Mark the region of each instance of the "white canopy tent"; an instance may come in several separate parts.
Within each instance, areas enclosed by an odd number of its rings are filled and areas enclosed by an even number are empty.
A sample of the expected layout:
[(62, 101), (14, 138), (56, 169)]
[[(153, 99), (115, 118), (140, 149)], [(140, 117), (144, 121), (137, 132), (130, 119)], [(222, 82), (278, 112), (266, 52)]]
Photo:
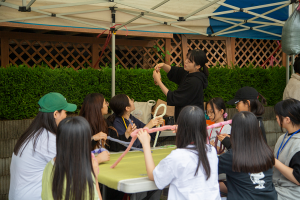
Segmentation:
[[(61, 27), (69, 27), (87, 29), (99, 29), (99, 33), (108, 28), (117, 35), (119, 31), (128, 29), (129, 34), (136, 31), (158, 33), (167, 33), (198, 34), (206, 36), (213, 36), (238, 37), (268, 39), (280, 39), (282, 28), (288, 16), (288, 6), (297, 2), (294, 0), (262, 0), (258, 1), (234, 0), (158, 0), (92, 0), (88, 1), (78, 0), (67, 0), (63, 1), (55, 0), (0, 0), (0, 25), (8, 22), (12, 23)], [(112, 96), (115, 96), (115, 34), (112, 34)], [(289, 76), (287, 66), (287, 82)]]

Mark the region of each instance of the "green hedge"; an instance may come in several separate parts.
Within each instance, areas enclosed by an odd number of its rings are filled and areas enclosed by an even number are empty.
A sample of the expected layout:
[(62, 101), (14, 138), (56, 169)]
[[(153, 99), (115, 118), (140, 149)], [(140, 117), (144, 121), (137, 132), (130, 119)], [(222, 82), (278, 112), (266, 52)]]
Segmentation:
[[(7, 68), (0, 68), (0, 119), (19, 119), (32, 118), (38, 113), (38, 107), (37, 103), (40, 98), (49, 92), (58, 92), (62, 94), (67, 98), (68, 102), (74, 103), (80, 107), (85, 96), (89, 93), (98, 92), (103, 94), (109, 102), (111, 94), (111, 69), (105, 68), (101, 70), (97, 70), (89, 68), (76, 71), (70, 68), (58, 68), (53, 70), (46, 67), (36, 67), (30, 68), (22, 66), (11, 66)], [(275, 67), (271, 69), (251, 68), (241, 68), (231, 69), (218, 67), (209, 69), (210, 74), (209, 79), (209, 85), (205, 91), (205, 99), (206, 101), (213, 97), (220, 96), (226, 101), (232, 98), (237, 90), (241, 87), (246, 86), (250, 86), (254, 87), (266, 97), (269, 105), (272, 106), (282, 99), (282, 95), (285, 87), (285, 68)], [(124, 93), (138, 101), (146, 101), (150, 99), (156, 100), (159, 98), (165, 100), (166, 98), (159, 88), (153, 84), (152, 70), (134, 69), (127, 70), (125, 69), (116, 69), (116, 94), (120, 93)], [(167, 79), (166, 73), (162, 73), (162, 79), (166, 86), (171, 90), (175, 90), (178, 86)]]

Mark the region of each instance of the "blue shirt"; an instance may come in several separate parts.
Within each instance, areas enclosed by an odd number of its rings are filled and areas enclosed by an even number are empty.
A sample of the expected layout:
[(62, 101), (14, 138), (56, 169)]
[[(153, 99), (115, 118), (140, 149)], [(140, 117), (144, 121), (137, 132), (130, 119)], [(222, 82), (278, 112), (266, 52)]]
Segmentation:
[[(124, 121), (123, 120), (122, 117), (120, 117), (116, 116), (114, 121), (113, 123), (113, 127), (117, 130), (119, 135), (124, 135), (126, 131), (126, 127), (127, 126), (128, 127), (130, 123), (130, 120), (136, 125), (137, 129), (142, 128), (143, 128), (147, 125), (145, 124), (136, 118), (132, 115), (131, 114), (128, 121), (127, 119), (124, 118)], [(140, 142), (137, 138), (133, 145), (133, 147), (141, 148), (142, 146)], [(156, 133), (152, 133), (151, 136), (152, 140), (156, 139), (155, 138)], [(125, 126), (124, 122), (125, 121), (126, 125), (126, 126)]]

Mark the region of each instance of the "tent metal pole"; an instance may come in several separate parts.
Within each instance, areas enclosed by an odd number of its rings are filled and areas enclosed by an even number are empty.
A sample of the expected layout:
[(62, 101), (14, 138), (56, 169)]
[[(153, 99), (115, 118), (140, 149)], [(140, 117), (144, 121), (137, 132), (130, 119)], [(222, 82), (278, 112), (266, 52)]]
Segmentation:
[(203, 10), (218, 2), (219, 1), (221, 0), (215, 0), (211, 2), (196, 10), (189, 14), (185, 16), (184, 15), (184, 19), (186, 19)]
[(26, 0), (22, 0), (22, 6), (26, 6)]
[(102, 3), (107, 3), (107, 0), (96, 0), (94, 1), (88, 1), (75, 3), (61, 4), (52, 5), (46, 6), (35, 7), (31, 9), (37, 10), (44, 9), (60, 8), (65, 7), (69, 7), (83, 5), (95, 4)]
[(18, 11), (19, 7), (19, 6), (9, 3), (3, 2), (0, 1), (0, 5), (3, 6), (15, 9), (17, 9)]
[(30, 9), (28, 8), (37, 0), (31, 0), (26, 7), (26, 10)]
[(286, 86), (288, 84), (289, 80), (289, 55), (286, 55)]
[[(284, 26), (283, 24), (273, 23), (268, 22), (256, 21), (251, 21), (252, 22), (250, 23), (261, 24), (272, 26), (279, 26), (283, 27)], [(243, 22), (245, 21), (241, 19), (237, 19), (222, 17), (213, 17), (216, 19), (220, 19), (232, 21)]]
[[(115, 28), (117, 30), (126, 25), (144, 16), (144, 13), (142, 13), (140, 14), (124, 23), (120, 25)], [(153, 10), (161, 6), (170, 0), (165, 0), (160, 3), (151, 8), (151, 10)]]
[[(133, 29), (138, 28), (149, 27), (153, 26), (162, 25), (162, 23), (154, 23), (154, 24), (140, 25), (135, 26), (131, 26), (128, 28)], [(126, 28), (121, 28), (118, 30), (126, 30)]]
[(108, 8), (103, 8), (105, 9), (100, 9), (90, 10), (80, 11), (74, 12), (64, 13), (56, 14), (61, 16), (66, 15), (81, 14), (85, 13), (98, 12), (111, 10)]
[[(116, 46), (115, 41), (116, 41), (115, 38), (115, 31), (113, 30), (111, 34), (112, 34), (112, 44), (111, 42), (112, 48), (111, 47), (112, 57), (112, 76), (111, 81), (112, 85), (111, 92), (111, 97), (114, 97), (115, 95), (115, 44)], [(115, 24), (115, 12), (117, 12), (113, 9), (111, 10), (112, 22), (112, 26), (116, 25)]]
[[(251, 27), (243, 25), (243, 23), (237, 24), (233, 22), (225, 20), (218, 19), (218, 20), (226, 23), (233, 24), (234, 26), (235, 27), (240, 26), (244, 28), (248, 28), (248, 29)], [(252, 29), (256, 31), (261, 32), (272, 35), (279, 37), (281, 37), (281, 35), (276, 34), (269, 32), (258, 29), (256, 27), (252, 27)], [(224, 34), (224, 31), (220, 31), (211, 35), (213, 36), (220, 35), (220, 34)], [(212, 19), (215, 19), (213, 16)]]
[[(83, 24), (85, 24), (98, 28), (110, 29), (107, 27), (101, 27), (97, 24), (87, 22), (79, 20), (74, 19), (69, 17), (62, 16), (58, 14), (57, 16), (56, 14), (56, 17), (64, 19), (71, 21), (77, 22)], [(34, 10), (34, 12), (35, 12), (51, 16), (51, 13), (46, 12), (38, 10)]]
[(20, 18), (8, 19), (4, 20), (0, 20), (0, 24), (2, 22), (17, 21), (21, 20), (36, 19), (48, 17), (52, 17), (49, 15), (41, 15), (39, 16), (26, 17)]
[[(116, 34), (112, 33), (112, 85), (111, 96), (114, 97), (115, 95), (115, 44), (116, 46), (115, 41), (115, 35)], [(114, 23), (113, 24), (114, 26)]]
[(292, 55), (291, 58), (291, 71), (293, 75), (295, 73), (294, 68), (295, 59), (295, 55)]
[[(280, 22), (280, 24), (284, 24), (285, 23), (278, 20), (272, 19), (274, 18), (265, 17), (264, 15), (271, 13), (282, 8), (289, 5), (285, 4), (286, 5), (283, 5), (279, 7), (273, 9), (262, 14), (258, 14), (250, 11), (243, 11), (249, 14), (251, 14), (257, 17), (254, 17), (246, 21), (251, 22), (253, 20), (254, 20), (260, 17), (263, 18), (267, 18), (269, 20), (273, 21)], [(244, 23), (245, 25), (245, 22), (242, 22), (238, 24), (234, 23), (235, 25), (222, 30), (214, 34), (214, 35), (218, 35), (223, 32), (227, 31), (236, 27), (240, 25), (241, 27)], [(281, 37), (276, 34), (274, 35), (280, 37)], [(231, 22), (226, 22), (229, 23)], [(273, 35), (275, 34), (270, 34)], [(225, 5), (227, 5), (226, 3)], [(262, 32), (261, 30), (260, 32)]]
[[(272, 10), (262, 14), (258, 14), (253, 12), (246, 9), (243, 9), (244, 12), (255, 16), (258, 17), (259, 17), (272, 21), (283, 24), (286, 23), (269, 17), (263, 16), (270, 13), (289, 5), (289, 4), (290, 3), (286, 4), (282, 6), (272, 9)], [(218, 4), (232, 9), (239, 10), (241, 9), (239, 8), (225, 3), (219, 2), (216, 3)], [(248, 21), (252, 20), (254, 19), (250, 19)]]
[(121, 1), (117, 0), (116, 0), (113, 2), (126, 6), (131, 7), (136, 9), (141, 10), (148, 12), (157, 14), (165, 17), (169, 17), (169, 18), (177, 20), (179, 18), (176, 16), (172, 15), (157, 11), (146, 8), (142, 8), (138, 6), (131, 4), (125, 3)]
[(249, 7), (243, 9), (249, 10), (251, 10), (258, 9), (268, 7), (279, 5), (286, 4), (288, 4), (292, 1), (281, 1), (283, 2), (271, 3), (273, 4), (268, 4), (257, 6)]

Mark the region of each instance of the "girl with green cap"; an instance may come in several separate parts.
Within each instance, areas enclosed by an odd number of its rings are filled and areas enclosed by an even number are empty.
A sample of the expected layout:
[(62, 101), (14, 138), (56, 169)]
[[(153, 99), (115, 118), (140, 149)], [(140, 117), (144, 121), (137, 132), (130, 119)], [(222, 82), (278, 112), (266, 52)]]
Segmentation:
[(15, 146), (12, 158), (10, 169), (11, 176), (10, 183), (9, 199), (12, 200), (16, 199), (19, 200), (27, 199), (36, 200), (41, 200), (42, 182), (43, 170), (49, 161), (56, 156), (56, 133), (58, 125), (66, 116), (66, 112), (74, 112), (77, 108), (76, 104), (71, 104), (67, 102), (65, 97), (58, 93), (52, 92), (43, 96), (38, 103), (40, 107), (39, 112), (31, 124), (18, 140)]

